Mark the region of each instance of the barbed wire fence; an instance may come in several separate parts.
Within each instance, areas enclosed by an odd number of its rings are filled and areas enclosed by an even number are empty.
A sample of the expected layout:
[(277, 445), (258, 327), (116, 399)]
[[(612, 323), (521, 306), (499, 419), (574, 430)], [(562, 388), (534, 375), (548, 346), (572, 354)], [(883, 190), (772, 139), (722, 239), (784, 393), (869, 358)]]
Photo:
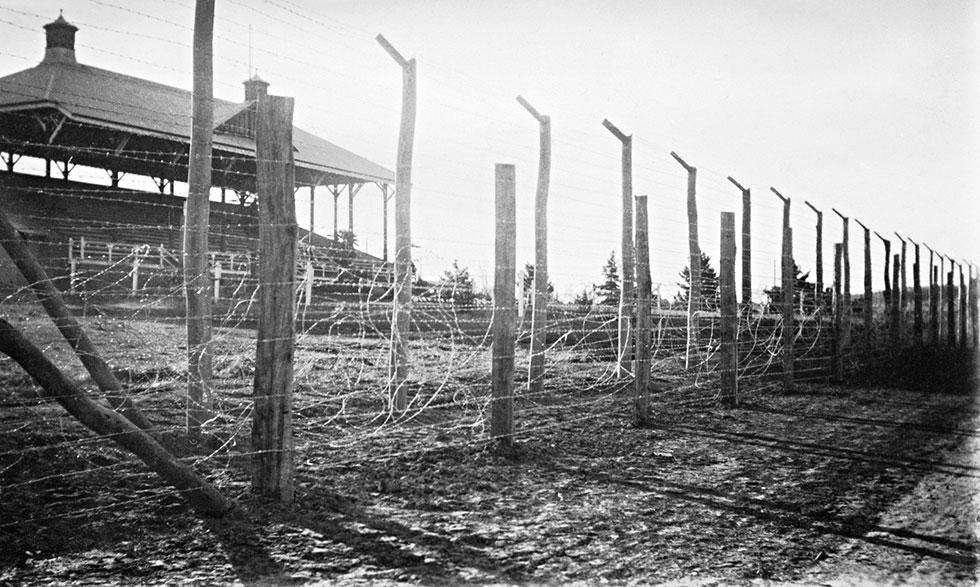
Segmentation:
[[(903, 256), (878, 264), (869, 237), (823, 260), (823, 247), (846, 237), (824, 235), (822, 225), (800, 220), (800, 198), (754, 193), (749, 208), (739, 208), (743, 189), (732, 189), (727, 176), (690, 162), (703, 173), (691, 184), (699, 232), (694, 238), (683, 190), (691, 175), (681, 174), (658, 146), (661, 157), (636, 158), (638, 194), (649, 188), (649, 316), (630, 317), (640, 307), (630, 298), (615, 304), (549, 299), (539, 365), (531, 378), (533, 304), (515, 265), (500, 287), (518, 292), (505, 306), (466, 280), (416, 281), (406, 347), (411, 366), (404, 407), (392, 404), (391, 328), (395, 290), (392, 266), (344, 246), (301, 246), (294, 276), (296, 327), (291, 409), (297, 479), (354, 466), (375, 467), (383, 483), (386, 462), (462, 447), (485, 446), (502, 439), (533, 439), (545, 431), (630, 411), (631, 394), (647, 393), (651, 419), (679, 405), (716, 405), (725, 393), (722, 335), (734, 318), (736, 403), (776, 390), (795, 391), (809, 383), (858, 380), (913, 351), (947, 353), (977, 346), (977, 279), (970, 264), (944, 257), (960, 269), (943, 274), (931, 251), (927, 268), (916, 241), (911, 266)], [(259, 223), (255, 210), (229, 203), (212, 209), (210, 265), (214, 306), (214, 406), (199, 442), (186, 436), (183, 385), (187, 369), (179, 243), (182, 220), (180, 198), (129, 189), (11, 174), (3, 186), (3, 207), (121, 383), (152, 424), (149, 433), (233, 499), (248, 491), (257, 321), (261, 318), (258, 291), (273, 284), (258, 280)], [(0, 372), (5, 382), (0, 415), (6, 433), (0, 451), (0, 489), (10, 514), (0, 527), (11, 534), (38, 521), (69, 521), (75, 527), (107, 523), (94, 514), (119, 507), (101, 498), (107, 485), (129, 506), (176, 507), (150, 473), (113, 443), (118, 434), (92, 434), (61, 410), (57, 397), (43, 393), (5, 357)], [(111, 398), (88, 378), (79, 358), (41, 308), (29, 282), (15, 280), (10, 258), (3, 258), (5, 274), (15, 284), (0, 303), (7, 320), (100, 403)], [(553, 187), (574, 187), (600, 200), (576, 202), (620, 228), (614, 187), (595, 187), (589, 165), (619, 171), (616, 148), (587, 162), (561, 156), (575, 134), (556, 121)], [(624, 259), (637, 251), (623, 249), (620, 233), (600, 234), (590, 217), (551, 216), (550, 277), (565, 279), (567, 264), (556, 260), (601, 245)], [(687, 259), (727, 260), (721, 213), (751, 211), (751, 257), (718, 274), (708, 261), (695, 276)], [(529, 126), (500, 119), (493, 121), (523, 132), (530, 145), (504, 143), (485, 150), (495, 154), (518, 149), (517, 173), (533, 177), (535, 151)], [(421, 234), (415, 252), (440, 269), (454, 266), (453, 240)], [(752, 280), (733, 317), (719, 308), (719, 294), (747, 274)], [(492, 352), (495, 319), (512, 312), (511, 356)], [(494, 395), (493, 360), (511, 361), (510, 387)], [(511, 426), (493, 431), (492, 402), (511, 403)], [(438, 197), (461, 197), (419, 182), (417, 210)], [(650, 383), (637, 391), (634, 361), (642, 355), (649, 365)], [(851, 260), (865, 278), (859, 295), (844, 286)], [(492, 260), (496, 241), (474, 237), (465, 244)], [(821, 270), (833, 264), (833, 280), (811, 283), (802, 273)], [(632, 341), (640, 324), (649, 324), (649, 347), (637, 348)], [(526, 209), (515, 203), (515, 232), (532, 224)], [(489, 172), (461, 163), (460, 178), (489, 177)], [(684, 268), (701, 292), (677, 286)], [(126, 151), (123, 156), (144, 162), (155, 153)], [(5, 135), (11, 170), (18, 145)], [(884, 273), (885, 291), (874, 291), (872, 277)], [(555, 194), (553, 210), (575, 200)], [(50, 462), (50, 473), (37, 475), (37, 461)], [(454, 106), (460, 116), (483, 115)], [(623, 329), (622, 306), (626, 306), (629, 326)], [(478, 193), (492, 194), (490, 180)]]

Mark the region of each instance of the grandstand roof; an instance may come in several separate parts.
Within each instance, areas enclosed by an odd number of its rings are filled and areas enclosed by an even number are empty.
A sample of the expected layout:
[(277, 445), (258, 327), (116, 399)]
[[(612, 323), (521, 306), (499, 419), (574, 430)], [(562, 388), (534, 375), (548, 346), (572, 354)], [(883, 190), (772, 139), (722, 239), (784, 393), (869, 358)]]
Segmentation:
[[(0, 78), (0, 122), (4, 122), (0, 148), (33, 156), (53, 158), (70, 152), (78, 163), (89, 165), (164, 177), (186, 178), (186, 152), (190, 142), (192, 118), (192, 92), (76, 62), (74, 51), (74, 26), (61, 19), (47, 25), (48, 45), (44, 60), (37, 66)], [(315, 185), (394, 181), (393, 172), (316, 135), (294, 127), (293, 138), (297, 185)], [(239, 103), (214, 98), (215, 185), (239, 188), (254, 181), (254, 115), (256, 98)], [(268, 84), (255, 78), (244, 83), (259, 83), (262, 94)], [(250, 182), (241, 180), (241, 176), (251, 176)]]

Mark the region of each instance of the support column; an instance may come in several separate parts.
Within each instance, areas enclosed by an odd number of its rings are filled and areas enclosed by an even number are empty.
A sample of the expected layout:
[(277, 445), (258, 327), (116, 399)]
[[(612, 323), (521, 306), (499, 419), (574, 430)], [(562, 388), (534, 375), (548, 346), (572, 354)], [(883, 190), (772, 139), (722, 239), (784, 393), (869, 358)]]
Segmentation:
[(741, 191), (742, 197), (742, 250), (741, 261), (742, 273), (741, 277), (742, 299), (742, 306), (747, 309), (751, 307), (751, 289), (752, 285), (751, 270), (751, 193), (749, 188), (745, 188), (738, 182), (730, 176), (726, 178)]
[(624, 133), (608, 120), (604, 119), (602, 123), (621, 143), (621, 168), (622, 180), (621, 203), (622, 207), (621, 220), (621, 249), (622, 269), (618, 323), (618, 354), (617, 377), (621, 377), (631, 370), (632, 350), (630, 329), (635, 299), (634, 285), (636, 280), (635, 255), (633, 237), (633, 215), (634, 203), (632, 181), (632, 136)]

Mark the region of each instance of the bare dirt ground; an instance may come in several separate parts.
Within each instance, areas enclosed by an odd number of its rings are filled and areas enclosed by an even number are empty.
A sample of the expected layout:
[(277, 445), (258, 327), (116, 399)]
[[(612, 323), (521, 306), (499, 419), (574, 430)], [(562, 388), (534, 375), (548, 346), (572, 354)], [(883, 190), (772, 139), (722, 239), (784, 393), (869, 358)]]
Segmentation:
[[(709, 403), (654, 402), (655, 425), (641, 430), (631, 426), (627, 398), (612, 385), (577, 385), (569, 374), (545, 396), (520, 400), (518, 450), (505, 456), (488, 449), (479, 408), (487, 387), (481, 362), (440, 388), (440, 400), (407, 423), (379, 421), (373, 392), (346, 394), (337, 390), (370, 387), (380, 343), (309, 337), (301, 342), (304, 373), (297, 385), (297, 502), (288, 509), (249, 495), (247, 460), (250, 331), (223, 331), (219, 369), (221, 419), (215, 424), (212, 446), (183, 446), (184, 454), (244, 507), (242, 516), (223, 520), (201, 519), (130, 457), (103, 440), (95, 440), (56, 407), (14, 394), (32, 385), (13, 364), (0, 366), (0, 584), (309, 584), (601, 584), (868, 584), (976, 585), (980, 548), (980, 423), (975, 388), (919, 390), (802, 385), (792, 396), (772, 390), (748, 391), (740, 408), (725, 409)], [(90, 329), (160, 426), (181, 424), (179, 328), (90, 318)], [(25, 314), (18, 323), (36, 339), (56, 340), (42, 319)], [(52, 344), (48, 351), (69, 365), (65, 349)], [(563, 367), (580, 372), (598, 368), (580, 361)]]

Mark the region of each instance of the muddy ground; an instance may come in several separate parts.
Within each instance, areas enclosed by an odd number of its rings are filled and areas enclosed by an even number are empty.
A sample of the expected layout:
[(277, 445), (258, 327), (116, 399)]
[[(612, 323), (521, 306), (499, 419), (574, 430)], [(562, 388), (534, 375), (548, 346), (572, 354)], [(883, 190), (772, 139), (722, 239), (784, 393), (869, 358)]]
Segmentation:
[[(228, 330), (222, 332), (219, 368), (220, 415), (208, 446), (181, 445), (180, 338), (177, 326), (93, 318), (87, 322), (97, 340), (174, 446), (243, 507), (239, 518), (203, 520), (129, 456), (80, 428), (55, 405), (21, 397), (32, 385), (13, 364), (0, 363), (0, 582), (12, 584), (199, 583), (479, 584), (599, 583), (764, 584), (777, 581), (810, 584), (893, 583), (975, 585), (980, 551), (980, 421), (975, 388), (909, 389), (802, 384), (790, 396), (768, 386), (745, 390), (740, 408), (716, 406), (710, 388), (681, 402), (667, 392), (654, 401), (655, 424), (642, 430), (631, 425), (626, 394), (607, 374), (608, 366), (568, 360), (542, 396), (519, 400), (517, 450), (502, 455), (485, 444), (486, 353), (464, 354), (457, 343), (452, 381), (437, 373), (417, 393), (433, 401), (406, 421), (390, 421), (377, 406), (377, 369), (383, 369), (383, 342), (306, 337), (301, 342), (302, 371), (297, 381), (297, 502), (289, 508), (263, 501), (248, 492), (248, 353), (252, 332)], [(17, 322), (66, 366), (70, 357), (39, 316), (23, 315)]]

